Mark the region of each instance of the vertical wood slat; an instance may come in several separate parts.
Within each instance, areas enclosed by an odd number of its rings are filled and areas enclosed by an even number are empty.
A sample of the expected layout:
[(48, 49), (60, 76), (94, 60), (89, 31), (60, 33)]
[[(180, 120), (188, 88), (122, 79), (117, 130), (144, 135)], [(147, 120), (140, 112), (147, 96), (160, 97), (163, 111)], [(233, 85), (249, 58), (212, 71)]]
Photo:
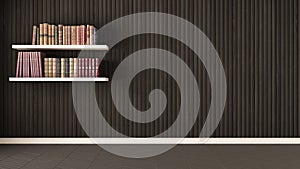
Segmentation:
[[(129, 0), (125, 1), (93, 0), (60, 1), (56, 0), (44, 1), (31, 0), (29, 1), (13, 0), (5, 3), (2, 18), (4, 37), (1, 47), (3, 59), (1, 91), (2, 92), (1, 107), (2, 111), (0, 123), (1, 123), (0, 136), (14, 137), (29, 136), (85, 136), (85, 132), (81, 128), (73, 108), (71, 94), (71, 85), (64, 83), (48, 83), (38, 84), (34, 83), (16, 84), (8, 82), (7, 77), (15, 74), (17, 53), (9, 48), (12, 43), (31, 43), (32, 25), (45, 22), (56, 24), (94, 24), (99, 27), (119, 17), (137, 12), (150, 11), (158, 11), (173, 14), (184, 18), (197, 25), (211, 40), (218, 51), (224, 67), (227, 79), (228, 93), (227, 103), (222, 120), (214, 136), (219, 137), (299, 137), (299, 88), (299, 32), (300, 4), (297, 0), (255, 1), (249, 0), (243, 1), (233, 0), (219, 1), (196, 0), (158, 1), (141, 1)], [(112, 51), (110, 61), (119, 62), (122, 58), (124, 53), (133, 52), (141, 48), (163, 46), (167, 49), (173, 50), (188, 64), (198, 77), (199, 87), (204, 99), (201, 104), (199, 120), (191, 132), (191, 137), (198, 134), (205, 120), (210, 104), (210, 85), (206, 77), (206, 71), (201, 69), (202, 65), (197, 63), (191, 51), (182, 45), (164, 37), (150, 35), (145, 37), (141, 36), (129, 40), (130, 45), (121, 43), (118, 47)], [(109, 122), (119, 128), (127, 130), (129, 135), (153, 135), (155, 130), (162, 130), (171, 124), (173, 113), (167, 113), (163, 120), (152, 124), (148, 127), (131, 123), (118, 116), (115, 108), (111, 101), (109, 84), (97, 84), (98, 96)], [(166, 78), (160, 73), (155, 71), (144, 77), (132, 86), (137, 88), (133, 94), (132, 102), (145, 108), (148, 103), (144, 100), (139, 100), (139, 94), (155, 86), (153, 82), (159, 79), (158, 86), (162, 87)], [(173, 93), (168, 98), (170, 111), (176, 111), (176, 107), (171, 107), (180, 103), (179, 94), (172, 82), (167, 80), (168, 89), (166, 93)], [(95, 127), (100, 130), (92, 116), (83, 118), (89, 118), (89, 128)], [(77, 53), (61, 52), (62, 56), (73, 55)], [(185, 35), (197, 43), (189, 34)], [(177, 133), (168, 133), (173, 136)], [(186, 126), (186, 121), (181, 124)], [(176, 30), (176, 25), (172, 29)], [(135, 62), (139, 62), (138, 58)]]

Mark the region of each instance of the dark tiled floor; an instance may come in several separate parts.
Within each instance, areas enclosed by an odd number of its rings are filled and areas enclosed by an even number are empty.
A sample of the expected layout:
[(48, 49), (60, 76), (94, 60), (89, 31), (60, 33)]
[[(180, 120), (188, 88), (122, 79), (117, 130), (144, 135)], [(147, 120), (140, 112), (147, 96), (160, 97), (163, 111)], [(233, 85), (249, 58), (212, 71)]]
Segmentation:
[(107, 152), (96, 145), (0, 145), (0, 169), (13, 169), (17, 168), (28, 169), (287, 169), (300, 169), (300, 164), (299, 160), (300, 154), (300, 145), (180, 145), (165, 153), (155, 157), (144, 159), (132, 159), (116, 156)]

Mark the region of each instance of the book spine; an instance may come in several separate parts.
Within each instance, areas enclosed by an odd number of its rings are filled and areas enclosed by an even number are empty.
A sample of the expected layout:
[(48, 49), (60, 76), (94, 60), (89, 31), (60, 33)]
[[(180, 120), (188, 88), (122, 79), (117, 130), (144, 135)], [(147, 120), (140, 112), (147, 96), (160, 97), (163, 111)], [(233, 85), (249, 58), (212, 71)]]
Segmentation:
[(40, 24), (40, 45), (44, 45), (44, 24)]
[(49, 66), (48, 70), (49, 72), (48, 71), (49, 77), (53, 77), (53, 58), (49, 58)]
[(72, 43), (72, 37), (71, 34), (72, 36), (71, 31), (71, 26), (68, 26), (68, 45), (71, 45)]
[(96, 70), (95, 66), (96, 64), (95, 63), (96, 59), (94, 58), (92, 58), (92, 62), (91, 66), (92, 72), (91, 73), (91, 77), (95, 77), (95, 71), (96, 73), (95, 68)]
[(88, 77), (92, 77), (92, 58), (88, 58)]
[(80, 26), (76, 26), (76, 43), (77, 45), (81, 45), (80, 42), (80, 36), (81, 38), (80, 31), (81, 33), (80, 29)]
[(89, 77), (89, 58), (85, 58), (85, 77)]
[(78, 58), (75, 58), (73, 59), (74, 63), (74, 73), (73, 71), (74, 75), (73, 77), (78, 77)]
[(27, 60), (27, 56), (25, 52), (23, 52), (23, 77), (27, 77), (27, 62), (26, 64)]
[(63, 45), (66, 45), (66, 26), (63, 26)]
[(45, 22), (43, 26), (44, 28), (44, 45), (48, 45), (48, 34), (49, 36), (48, 31), (48, 24), (46, 23)]
[(53, 62), (52, 73), (52, 77), (56, 77), (57, 73), (57, 58), (53, 58), (52, 60)]
[(90, 27), (91, 26), (87, 25), (87, 29), (86, 30), (87, 34), (86, 45), (90, 45)]
[(49, 59), (48, 58), (44, 58), (44, 75), (45, 77), (49, 77), (49, 72), (48, 74), (49, 70)]
[(69, 58), (69, 77), (74, 77), (74, 73), (73, 75), (74, 71), (74, 65), (73, 58)]
[(81, 77), (85, 77), (85, 68), (86, 70), (85, 65), (85, 58), (81, 58)]
[(63, 45), (63, 25), (59, 24), (58, 27), (58, 45)]
[(65, 58), (61, 58), (61, 69), (60, 74), (61, 72), (61, 77), (65, 77), (65, 74), (66, 70), (65, 72), (66, 66), (65, 65), (66, 61), (65, 63)]
[(35, 52), (30, 52), (32, 62), (31, 60), (32, 67), (31, 76), (32, 77), (36, 77), (36, 65)]
[(61, 77), (61, 61), (59, 57), (57, 60), (56, 58), (56, 65), (57, 63), (56, 72), (56, 77)]
[(66, 70), (65, 73), (65, 77), (70, 77), (70, 65), (69, 58), (66, 58), (65, 61), (65, 66)]
[(23, 52), (19, 52), (20, 54), (20, 60), (19, 73), (19, 77), (23, 77)]
[(94, 43), (92, 44), (96, 45), (97, 43), (97, 35), (96, 34), (97, 30), (94, 26)]
[(58, 45), (58, 27), (56, 26), (54, 26), (54, 45)]
[(37, 26), (34, 25), (33, 28), (32, 41), (32, 45), (36, 45), (36, 38), (37, 30)]
[(48, 45), (52, 45), (52, 25), (48, 25)]
[(81, 70), (81, 58), (78, 58), (78, 77), (82, 77)]
[(76, 41), (75, 43), (75, 37), (73, 36), (77, 35), (75, 33), (75, 27), (73, 26), (71, 26), (71, 45), (75, 45)]
[(88, 27), (91, 29), (89, 30), (90, 36), (90, 40), (89, 44), (92, 45), (93, 45), (93, 32), (94, 34), (93, 26)]
[(96, 71), (95, 69), (96, 73), (95, 71), (95, 77), (100, 77), (100, 59), (98, 58), (96, 58)]
[(18, 54), (17, 64), (16, 71), (16, 77), (19, 77), (20, 61), (20, 55), (21, 55), (19, 51)]
[(37, 33), (36, 38), (36, 45), (40, 45), (40, 28), (37, 28), (36, 31), (36, 35)]

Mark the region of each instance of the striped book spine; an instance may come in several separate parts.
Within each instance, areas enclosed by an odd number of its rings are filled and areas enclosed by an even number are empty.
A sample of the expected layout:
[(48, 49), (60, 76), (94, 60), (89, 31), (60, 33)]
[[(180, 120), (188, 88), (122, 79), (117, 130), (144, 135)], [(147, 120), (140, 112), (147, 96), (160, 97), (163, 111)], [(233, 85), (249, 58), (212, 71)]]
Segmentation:
[(65, 72), (66, 68), (65, 63), (65, 58), (61, 58), (61, 77), (65, 77)]
[(60, 24), (58, 26), (58, 45), (63, 45), (63, 26), (64, 25)]
[(74, 75), (73, 77), (78, 77), (78, 58), (75, 58), (73, 59), (74, 63), (74, 73), (73, 71)]
[(49, 77), (49, 58), (44, 58), (44, 75), (45, 77)]

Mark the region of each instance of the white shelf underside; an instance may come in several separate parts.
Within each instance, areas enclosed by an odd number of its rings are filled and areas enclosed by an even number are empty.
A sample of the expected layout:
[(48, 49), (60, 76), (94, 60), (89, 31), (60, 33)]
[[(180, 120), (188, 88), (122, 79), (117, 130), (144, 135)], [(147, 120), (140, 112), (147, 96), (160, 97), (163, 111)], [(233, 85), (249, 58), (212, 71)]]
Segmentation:
[(0, 138), (0, 144), (105, 144), (112, 145), (142, 144), (155, 144), (159, 145), (164, 144), (186, 144), (199, 145), (210, 144), (215, 145), (219, 144), (223, 145), (238, 144), (246, 145), (261, 144), (300, 144), (300, 138), (209, 138), (205, 139), (193, 138), (185, 138), (178, 142), (178, 138), (92, 138), (94, 139), (88, 138)]
[(109, 49), (110, 48), (106, 45), (12, 45), (12, 49), (21, 50), (99, 50), (108, 51)]
[(105, 77), (91, 78), (41, 78), (37, 78), (29, 77), (31, 78), (15, 77), (10, 77), (9, 80), (11, 82), (105, 82), (109, 81), (109, 78)]

